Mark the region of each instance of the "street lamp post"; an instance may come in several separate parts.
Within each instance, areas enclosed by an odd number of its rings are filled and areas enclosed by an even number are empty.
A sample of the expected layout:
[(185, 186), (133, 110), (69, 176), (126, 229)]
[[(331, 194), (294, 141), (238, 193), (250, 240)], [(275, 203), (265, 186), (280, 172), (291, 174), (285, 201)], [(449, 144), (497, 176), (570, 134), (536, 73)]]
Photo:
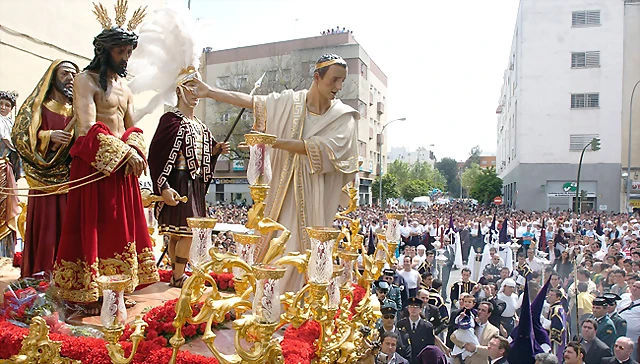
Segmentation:
[(407, 118), (398, 118), (400, 119), (395, 119), (388, 122), (384, 125), (379, 134), (379, 137), (377, 141), (378, 146), (379, 158), (378, 168), (379, 176), (379, 203), (382, 208), (384, 208), (382, 200), (382, 136), (387, 126), (396, 121), (405, 121)]
[(600, 145), (601, 139), (598, 137), (594, 137), (590, 142), (586, 144), (581, 153), (578, 169), (577, 179), (576, 184), (576, 188), (575, 205), (574, 212), (581, 214), (581, 208), (580, 193), (581, 195), (580, 186), (580, 181), (581, 167), (583, 159), (584, 153), (589, 146), (593, 151), (597, 151), (601, 149)]
[(631, 190), (631, 158), (632, 136), (632, 116), (633, 106), (634, 94), (638, 85), (640, 84), (640, 80), (636, 82), (633, 88), (630, 98), (629, 126), (628, 137), (628, 158), (627, 175), (628, 175), (626, 183), (627, 201), (627, 208), (629, 208), (631, 204), (630, 200)]

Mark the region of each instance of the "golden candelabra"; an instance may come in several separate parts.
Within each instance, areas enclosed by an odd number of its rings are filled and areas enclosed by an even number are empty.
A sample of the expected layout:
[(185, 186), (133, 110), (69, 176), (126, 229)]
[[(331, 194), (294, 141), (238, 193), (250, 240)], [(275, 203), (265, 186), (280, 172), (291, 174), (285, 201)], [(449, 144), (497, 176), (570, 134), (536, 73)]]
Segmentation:
[[(371, 271), (360, 274), (356, 262), (361, 253), (364, 237), (358, 233), (360, 221), (346, 216), (357, 208), (357, 180), (343, 189), (351, 201), (347, 210), (337, 215), (336, 219), (349, 220), (349, 228), (338, 229), (323, 227), (305, 227), (311, 242), (311, 250), (283, 254), (291, 234), (288, 228), (264, 215), (271, 177), (269, 150), (276, 140), (275, 136), (257, 133), (245, 134), (245, 141), (250, 150), (251, 156), (247, 173), (254, 205), (248, 212), (247, 234), (234, 234), (237, 254), (221, 254), (213, 249), (209, 250), (210, 261), (193, 265), (193, 275), (185, 282), (176, 306), (175, 335), (169, 340), (174, 352), (169, 363), (175, 363), (180, 349), (185, 342), (181, 331), (185, 323), (206, 323), (203, 341), (220, 363), (283, 363), (284, 359), (278, 338), (274, 335), (279, 328), (287, 324), (297, 328), (308, 320), (319, 322), (321, 330), (317, 343), (317, 363), (352, 363), (366, 355), (377, 338), (377, 330), (362, 331), (363, 327), (372, 327), (380, 315), (378, 298), (370, 292), (371, 284), (376, 277)], [(231, 323), (235, 332), (234, 353), (223, 354), (215, 345), (216, 335), (211, 327), (214, 322), (221, 322), (227, 313), (232, 311), (239, 317)], [(284, 277), (288, 267), (293, 267), (306, 275), (306, 285), (297, 292), (280, 292), (280, 279)], [(212, 272), (233, 272), (235, 295), (225, 296), (219, 292), (215, 282), (208, 274)], [(366, 294), (355, 309), (355, 314), (349, 319), (355, 276), (366, 290)], [(386, 255), (390, 248), (385, 245), (385, 239), (379, 241), (382, 261), (370, 260), (381, 268), (390, 259)], [(197, 302), (205, 303), (199, 313), (193, 316), (192, 305)], [(206, 291), (204, 283), (209, 283), (212, 287)], [(259, 250), (266, 243), (264, 251)]]
[(97, 282), (103, 294), (103, 303), (101, 311), (100, 319), (103, 325), (103, 331), (109, 355), (113, 364), (128, 364), (132, 361), (141, 340), (144, 339), (144, 331), (148, 325), (141, 317), (140, 315), (136, 315), (136, 319), (133, 325), (135, 330), (130, 336), (132, 346), (130, 355), (126, 357), (119, 341), (124, 331), (127, 314), (123, 295), (124, 291), (130, 283), (130, 278), (123, 275), (114, 275), (110, 276), (101, 276), (97, 278)]

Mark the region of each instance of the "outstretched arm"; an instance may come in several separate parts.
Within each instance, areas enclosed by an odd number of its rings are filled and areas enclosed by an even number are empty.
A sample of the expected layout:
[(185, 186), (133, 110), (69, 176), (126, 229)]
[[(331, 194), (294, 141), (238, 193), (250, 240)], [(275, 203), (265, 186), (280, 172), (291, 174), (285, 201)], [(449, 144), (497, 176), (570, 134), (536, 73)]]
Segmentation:
[(210, 98), (214, 100), (230, 104), (236, 106), (248, 109), (253, 109), (253, 96), (241, 92), (229, 91), (212, 87), (197, 79), (194, 79), (196, 85), (191, 88), (191, 91), (199, 98)]

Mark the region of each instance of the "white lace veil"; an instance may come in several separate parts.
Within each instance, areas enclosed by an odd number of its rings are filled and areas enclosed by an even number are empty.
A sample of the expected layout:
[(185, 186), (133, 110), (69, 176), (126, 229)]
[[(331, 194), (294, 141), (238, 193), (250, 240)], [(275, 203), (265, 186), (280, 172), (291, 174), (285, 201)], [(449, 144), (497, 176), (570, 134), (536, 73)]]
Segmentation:
[(134, 77), (129, 86), (134, 94), (138, 94), (148, 91), (156, 92), (147, 104), (136, 109), (134, 118), (136, 122), (163, 104), (175, 106), (177, 102), (176, 89), (178, 76), (186, 69), (191, 66), (197, 70), (200, 64), (200, 58), (203, 49), (196, 33), (196, 24), (188, 9), (184, 5), (177, 2), (170, 2), (164, 7), (151, 12), (142, 24), (139, 31), (139, 44), (129, 61), (128, 70)]

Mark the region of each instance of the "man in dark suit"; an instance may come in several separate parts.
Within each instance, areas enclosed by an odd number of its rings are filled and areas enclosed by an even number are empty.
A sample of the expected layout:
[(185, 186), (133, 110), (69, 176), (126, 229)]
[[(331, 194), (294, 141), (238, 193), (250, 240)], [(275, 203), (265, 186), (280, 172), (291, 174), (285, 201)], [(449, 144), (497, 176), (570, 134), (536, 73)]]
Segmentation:
[(503, 337), (496, 335), (488, 342), (487, 349), (491, 364), (508, 364), (507, 358), (510, 347), (508, 340)]
[(584, 349), (585, 354), (584, 359), (584, 364), (600, 364), (603, 358), (611, 356), (611, 350), (605, 343), (596, 337), (596, 333), (598, 328), (598, 323), (593, 318), (588, 318), (583, 321), (582, 327), (582, 337), (580, 344)]
[(435, 345), (435, 337), (433, 324), (422, 319), (420, 314), (421, 314), (423, 302), (419, 298), (413, 297), (408, 300), (408, 316), (400, 321), (397, 326), (399, 330), (409, 334), (412, 354), (411, 359), (412, 364), (418, 363), (417, 356), (427, 345)]
[(609, 357), (602, 359), (602, 364), (638, 364), (635, 360), (631, 359), (631, 355), (633, 351), (634, 346), (633, 342), (630, 338), (622, 336), (617, 339), (614, 345), (614, 356)]
[(400, 331), (395, 325), (397, 310), (393, 302), (389, 302), (389, 304), (381, 308), (382, 318), (382, 325), (378, 328), (381, 339), (386, 332), (393, 332), (397, 334), (396, 347), (397, 353), (404, 358), (411, 358), (412, 353), (409, 336), (408, 332)]

